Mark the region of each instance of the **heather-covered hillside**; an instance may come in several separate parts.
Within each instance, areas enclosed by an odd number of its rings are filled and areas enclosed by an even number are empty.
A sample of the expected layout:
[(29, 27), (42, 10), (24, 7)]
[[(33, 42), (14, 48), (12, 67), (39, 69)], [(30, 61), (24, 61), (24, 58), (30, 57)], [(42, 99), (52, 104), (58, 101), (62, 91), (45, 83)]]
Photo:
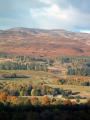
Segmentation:
[(90, 54), (90, 34), (82, 33), (76, 33), (63, 30), (47, 30), (39, 29), (21, 28), (14, 28), (6, 30), (1, 30), (0, 33), (0, 52), (3, 53), (15, 54), (22, 55), (33, 55), (48, 56), (52, 56), (50, 57), (61, 55), (71, 55), (80, 56), (84, 55), (85, 56), (89, 56)]

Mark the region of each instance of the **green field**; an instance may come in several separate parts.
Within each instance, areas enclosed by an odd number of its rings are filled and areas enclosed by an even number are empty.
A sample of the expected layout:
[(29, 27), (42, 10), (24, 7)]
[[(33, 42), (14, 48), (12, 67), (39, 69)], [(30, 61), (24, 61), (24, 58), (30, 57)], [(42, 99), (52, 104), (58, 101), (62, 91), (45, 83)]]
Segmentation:
[[(41, 85), (43, 82), (43, 84), (52, 88), (59, 88), (65, 90), (71, 90), (73, 92), (79, 92), (78, 96), (79, 95), (89, 97), (90, 95), (90, 86), (82, 86), (78, 85), (64, 84), (62, 85), (58, 83), (59, 78), (60, 80), (60, 75), (59, 77), (56, 75), (51, 73), (39, 71), (22, 70), (21, 70), (1, 70), (0, 73), (0, 75), (5, 74), (12, 74), (14, 73), (22, 75), (28, 75), (31, 77), (29, 78), (8, 78), (0, 79), (0, 90), (5, 89), (9, 89), (14, 90), (18, 89), (18, 91), (21, 86), (22, 86), (26, 88), (27, 87), (30, 85), (37, 86)], [(64, 76), (67, 77), (68, 79), (68, 76)]]

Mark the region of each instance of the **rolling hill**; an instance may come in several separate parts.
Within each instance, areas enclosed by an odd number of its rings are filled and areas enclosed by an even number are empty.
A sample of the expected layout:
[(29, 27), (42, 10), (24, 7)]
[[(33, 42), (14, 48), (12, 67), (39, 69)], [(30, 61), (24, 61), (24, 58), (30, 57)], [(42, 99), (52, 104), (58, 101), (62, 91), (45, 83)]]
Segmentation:
[(13, 29), (4, 30), (0, 30), (0, 53), (14, 54), (19, 55), (33, 55), (48, 56), (52, 57), (61, 55), (65, 55), (82, 56), (90, 56), (90, 34), (82, 33), (76, 33), (64, 30), (58, 30), (60, 29), (52, 30), (35, 29), (29, 28), (11, 28)]

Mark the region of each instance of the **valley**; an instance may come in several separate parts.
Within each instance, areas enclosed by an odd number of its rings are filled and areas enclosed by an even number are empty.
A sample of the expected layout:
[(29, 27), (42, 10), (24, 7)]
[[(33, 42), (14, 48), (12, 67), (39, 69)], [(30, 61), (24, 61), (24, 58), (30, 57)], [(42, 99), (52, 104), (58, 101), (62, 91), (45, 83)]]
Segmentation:
[[(34, 104), (38, 104), (36, 99), (38, 99), (41, 106), (43, 97), (47, 96), (46, 97), (45, 99), (50, 99), (50, 103), (51, 105), (64, 104), (64, 102), (70, 100), (73, 105), (73, 101), (74, 99), (74, 104), (83, 104), (87, 103), (90, 98), (90, 47), (89, 43), (90, 39), (90, 34), (69, 32), (69, 31), (64, 30), (43, 30), (39, 29), (19, 28), (13, 28), (8, 30), (0, 31), (0, 90), (1, 96), (0, 100), (2, 101), (4, 95), (6, 95), (10, 97), (15, 97), (15, 101), (17, 98), (17, 103), (12, 103), (14, 104), (21, 104), (21, 103), (25, 97), (26, 101), (30, 100), (32, 102), (33, 97), (35, 97), (35, 103), (31, 103)], [(7, 97), (6, 104), (8, 99)]]

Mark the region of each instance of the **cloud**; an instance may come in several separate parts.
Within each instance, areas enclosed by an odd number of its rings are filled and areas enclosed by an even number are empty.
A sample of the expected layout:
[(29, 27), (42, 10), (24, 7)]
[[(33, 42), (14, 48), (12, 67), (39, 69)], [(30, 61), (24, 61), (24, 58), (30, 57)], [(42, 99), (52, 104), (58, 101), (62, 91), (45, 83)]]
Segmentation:
[[(62, 11), (62, 9), (60, 9), (58, 5), (55, 4), (51, 5), (51, 6), (47, 8), (48, 7), (41, 9), (42, 8), (30, 9), (30, 12), (33, 18), (35, 19), (42, 18), (38, 20), (42, 21), (43, 19), (44, 18), (45, 18), (44, 21), (46, 18), (47, 22), (52, 22), (54, 21), (49, 21), (47, 20), (51, 18), (52, 20), (52, 18), (58, 20), (68, 20), (68, 16), (69, 17), (66, 10)], [(69, 11), (68, 10), (68, 12), (69, 12)]]
[(3, 28), (19, 26), (26, 27), (43, 28), (48, 29), (52, 29), (56, 28), (61, 29), (75, 30), (79, 31), (80, 30), (89, 30), (90, 28), (90, 9), (89, 4), (90, 6), (90, 0), (6, 0), (0, 0), (0, 23), (1, 29), (3, 26)]
[(90, 33), (90, 30), (80, 30), (80, 32), (85, 33)]
[(84, 14), (80, 11), (79, 10), (74, 8), (70, 5), (67, 9), (64, 9), (57, 4), (54, 3), (52, 4), (48, 7), (49, 8), (45, 7), (41, 9), (41, 8), (32, 9), (34, 8), (30, 9), (31, 16), (32, 14), (33, 19), (36, 19), (39, 26), (37, 27), (50, 28), (59, 28), (63, 29), (61, 28), (66, 29), (75, 29), (77, 26), (77, 28), (82, 27), (80, 28), (85, 29), (85, 27), (90, 27), (88, 23), (89, 23), (90, 19), (90, 15), (88, 14)]

